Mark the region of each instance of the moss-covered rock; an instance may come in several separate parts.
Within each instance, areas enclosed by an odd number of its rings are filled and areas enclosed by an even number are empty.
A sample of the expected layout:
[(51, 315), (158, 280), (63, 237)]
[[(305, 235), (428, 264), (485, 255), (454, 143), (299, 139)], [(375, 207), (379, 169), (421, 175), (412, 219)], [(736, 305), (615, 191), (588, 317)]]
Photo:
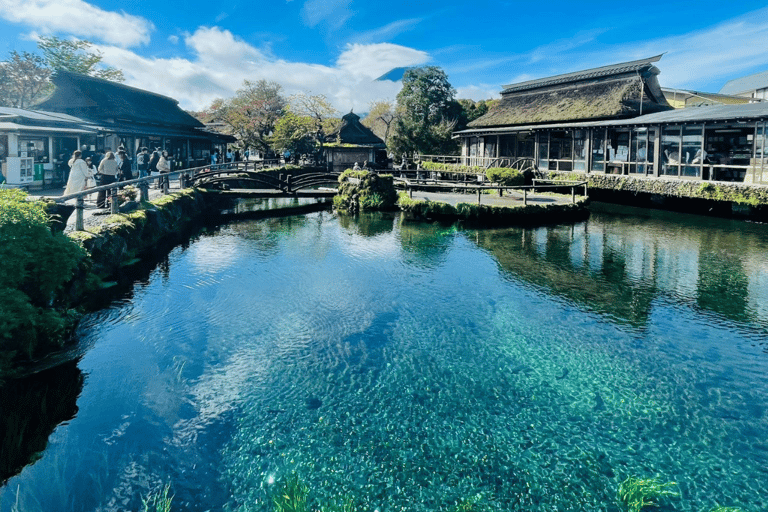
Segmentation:
[(340, 175), (338, 193), (334, 198), (334, 207), (338, 210), (353, 213), (363, 210), (391, 210), (396, 208), (397, 194), (395, 189), (393, 175), (380, 175), (373, 172), (348, 170)]

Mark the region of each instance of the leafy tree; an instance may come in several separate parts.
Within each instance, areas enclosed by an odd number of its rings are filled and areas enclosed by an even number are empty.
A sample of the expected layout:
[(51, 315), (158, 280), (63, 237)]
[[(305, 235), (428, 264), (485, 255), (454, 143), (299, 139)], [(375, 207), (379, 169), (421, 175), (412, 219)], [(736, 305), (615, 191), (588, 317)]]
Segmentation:
[(281, 94), (281, 87), (278, 83), (261, 80), (254, 82), (246, 80), (233, 98), (226, 100), (221, 99), (215, 100), (212, 104), (201, 116), (203, 122), (219, 121), (226, 127), (226, 131), (239, 139), (244, 149), (253, 147), (263, 151), (269, 150), (269, 144), (268, 137), (273, 130), (277, 121), (283, 114), (287, 103), (285, 98)]
[(19, 53), (11, 50), (9, 59), (0, 64), (0, 105), (21, 108), (27, 108), (49, 89), (50, 85), (49, 79), (51, 72), (45, 65), (44, 60), (39, 56), (27, 52)]
[(452, 154), (458, 152), (458, 144), (450, 138), (462, 108), (454, 99), (456, 91), (450, 84), (444, 71), (436, 66), (407, 69), (403, 77), (403, 87), (397, 97), (397, 114), (396, 127), (392, 145), (395, 152), (399, 154), (415, 152), (426, 154)]
[(368, 116), (363, 119), (362, 124), (369, 128), (386, 143), (387, 143), (395, 121), (397, 117), (396, 110), (396, 105), (390, 101), (378, 101), (371, 103)]
[(281, 118), (276, 122), (273, 136), (269, 139), (274, 148), (282, 152), (288, 150), (294, 155), (314, 153), (316, 146), (316, 127), (315, 120), (306, 116), (300, 116), (294, 113), (290, 107), (289, 107)]
[(311, 121), (313, 131), (309, 136), (314, 139), (314, 144), (317, 150), (314, 153), (318, 155), (322, 154), (324, 138), (326, 134), (336, 129), (339, 125), (339, 121), (335, 119), (338, 112), (331, 104), (324, 95), (313, 95), (302, 93), (291, 96), (290, 104), (291, 111), (299, 117), (303, 117)]
[(38, 47), (43, 53), (43, 58), (47, 66), (54, 70), (61, 69), (122, 83), (125, 79), (122, 71), (116, 68), (100, 66), (103, 56), (99, 51), (89, 51), (93, 44), (87, 40), (63, 39), (53, 36), (39, 38)]
[(491, 105), (492, 105), (498, 100), (488, 100), (474, 101), (470, 99), (459, 99), (458, 102), (461, 108), (460, 116), (457, 122), (456, 130), (461, 130), (466, 128), (467, 124), (487, 113)]

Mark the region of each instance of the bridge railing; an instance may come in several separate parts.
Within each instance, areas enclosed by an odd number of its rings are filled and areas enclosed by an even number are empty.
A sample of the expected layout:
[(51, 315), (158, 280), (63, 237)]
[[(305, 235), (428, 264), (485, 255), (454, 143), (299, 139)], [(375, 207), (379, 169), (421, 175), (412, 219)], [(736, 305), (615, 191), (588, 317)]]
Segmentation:
[(508, 186), (494, 185), (482, 185), (455, 183), (424, 182), (412, 182), (406, 179), (397, 179), (398, 183), (402, 186), (412, 199), (414, 190), (457, 191), (477, 193), (477, 204), (481, 204), (481, 198), (484, 191), (498, 191), (499, 198), (503, 196), (505, 192), (514, 191), (522, 192), (523, 205), (527, 205), (529, 190), (533, 195), (538, 191), (544, 191), (558, 189), (569, 188), (571, 193), (571, 203), (576, 204), (576, 190), (583, 187), (583, 198), (588, 199), (588, 181), (571, 181), (533, 180), (533, 185)]
[(194, 177), (202, 173), (213, 171), (214, 175), (218, 171), (229, 173), (236, 172), (247, 172), (250, 168), (254, 170), (263, 169), (273, 162), (267, 161), (242, 161), (214, 164), (174, 171), (157, 175), (116, 182), (89, 188), (83, 191), (68, 195), (48, 198), (59, 204), (74, 199), (75, 203), (75, 229), (80, 231), (84, 229), (84, 221), (85, 197), (104, 191), (110, 204), (111, 213), (119, 213), (119, 192), (127, 186), (134, 186), (139, 189), (141, 201), (147, 201), (149, 197), (149, 188), (156, 181), (163, 194), (169, 194), (171, 179), (178, 180), (180, 189), (189, 186)]

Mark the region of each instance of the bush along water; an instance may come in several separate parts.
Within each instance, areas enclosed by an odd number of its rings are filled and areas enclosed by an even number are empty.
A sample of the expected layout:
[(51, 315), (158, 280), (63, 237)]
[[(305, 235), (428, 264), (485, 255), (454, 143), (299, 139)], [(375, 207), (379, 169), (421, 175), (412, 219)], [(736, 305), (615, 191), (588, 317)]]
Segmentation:
[(354, 213), (364, 210), (392, 210), (396, 208), (397, 196), (392, 175), (380, 175), (366, 171), (360, 171), (348, 170), (340, 175), (338, 193), (334, 198), (334, 209)]
[(0, 263), (2, 267), (0, 274), (0, 360), (9, 361), (14, 358), (31, 359), (47, 351), (61, 347), (68, 331), (74, 326), (77, 317), (70, 306), (68, 285), (77, 273), (86, 270), (86, 252), (77, 244), (61, 233), (54, 233), (49, 226), (49, 216), (46, 212), (47, 204), (40, 201), (27, 201), (26, 192), (16, 189), (0, 190)]

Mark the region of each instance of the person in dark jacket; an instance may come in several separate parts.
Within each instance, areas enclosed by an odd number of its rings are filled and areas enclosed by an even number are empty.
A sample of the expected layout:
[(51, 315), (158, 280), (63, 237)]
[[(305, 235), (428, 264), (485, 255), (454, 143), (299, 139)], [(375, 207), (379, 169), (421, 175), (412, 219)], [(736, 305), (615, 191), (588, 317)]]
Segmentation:
[(127, 181), (133, 179), (133, 175), (131, 167), (131, 163), (127, 156), (127, 152), (121, 150), (118, 154), (119, 158), (118, 167), (118, 173), (120, 181)]
[[(157, 165), (160, 159), (160, 152), (156, 149), (152, 154), (149, 165), (148, 169), (150, 176), (159, 176), (160, 174)], [(155, 184), (155, 188), (159, 188), (159, 179)]]

